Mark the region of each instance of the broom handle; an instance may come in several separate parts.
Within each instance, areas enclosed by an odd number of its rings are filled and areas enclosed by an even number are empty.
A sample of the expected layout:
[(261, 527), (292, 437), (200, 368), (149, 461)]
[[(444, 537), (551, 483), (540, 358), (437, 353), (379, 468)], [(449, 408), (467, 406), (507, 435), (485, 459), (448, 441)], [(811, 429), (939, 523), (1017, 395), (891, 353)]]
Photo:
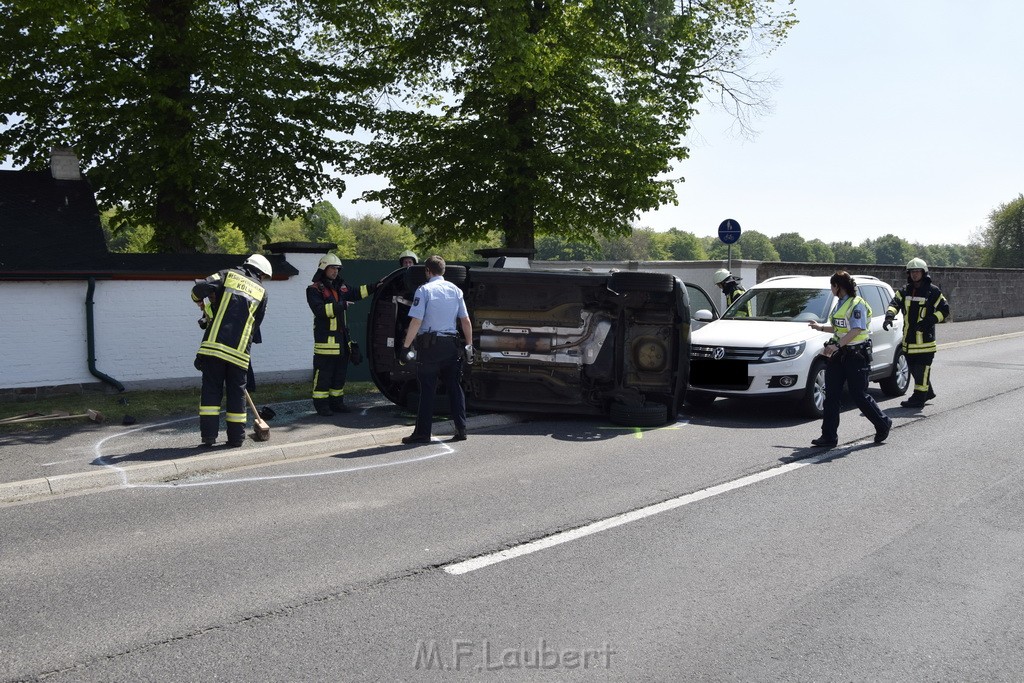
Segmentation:
[(258, 411), (252, 399), (247, 390), (248, 389), (242, 389), (245, 395), (249, 406), (252, 410), (254, 414), (254, 420), (259, 417)]

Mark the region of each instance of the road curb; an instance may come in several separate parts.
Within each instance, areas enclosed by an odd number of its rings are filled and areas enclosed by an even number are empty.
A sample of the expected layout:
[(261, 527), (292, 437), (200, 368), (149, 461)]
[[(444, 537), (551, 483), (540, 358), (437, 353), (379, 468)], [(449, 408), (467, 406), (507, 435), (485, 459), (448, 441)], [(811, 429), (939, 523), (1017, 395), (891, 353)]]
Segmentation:
[[(399, 444), (402, 437), (409, 434), (409, 426), (399, 426), (277, 445), (267, 442), (228, 451), (176, 458), (171, 460), (127, 465), (110, 465), (98, 470), (4, 483), (0, 483), (0, 504), (11, 503), (64, 494), (175, 481), (183, 478), (244, 467), (335, 455), (361, 449)], [(484, 414), (467, 419), (467, 427), (471, 432), (499, 427), (524, 421), (528, 416), (517, 414)], [(454, 424), (450, 421), (433, 423), (435, 437), (454, 434)]]

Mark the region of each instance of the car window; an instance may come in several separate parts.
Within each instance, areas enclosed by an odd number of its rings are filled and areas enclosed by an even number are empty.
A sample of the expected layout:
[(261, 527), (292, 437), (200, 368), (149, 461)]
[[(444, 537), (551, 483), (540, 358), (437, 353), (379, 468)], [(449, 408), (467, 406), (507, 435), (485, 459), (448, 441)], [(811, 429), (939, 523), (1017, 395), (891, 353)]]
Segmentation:
[(872, 317), (875, 318), (884, 316), (889, 300), (884, 289), (873, 285), (865, 285), (857, 288), (861, 291), (861, 296), (866, 300), (870, 307)]
[(830, 291), (820, 289), (764, 288), (748, 290), (722, 317), (728, 319), (746, 319), (746, 316), (735, 316), (736, 311), (743, 311), (747, 301), (751, 302), (754, 313), (752, 320), (775, 320), (807, 322), (811, 321), (822, 322), (826, 320), (834, 299)]
[(704, 291), (698, 287), (685, 283), (690, 304), (691, 316), (699, 310), (705, 309), (711, 312), (714, 319), (718, 318), (716, 307)]

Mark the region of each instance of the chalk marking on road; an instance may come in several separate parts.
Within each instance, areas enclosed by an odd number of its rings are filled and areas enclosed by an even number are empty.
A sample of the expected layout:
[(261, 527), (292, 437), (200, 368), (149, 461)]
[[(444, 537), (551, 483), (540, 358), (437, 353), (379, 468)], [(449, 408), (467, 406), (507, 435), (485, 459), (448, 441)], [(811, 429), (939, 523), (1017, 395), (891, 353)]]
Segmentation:
[(790, 463), (665, 501), (605, 519), (506, 549), (444, 566), (442, 570), (452, 575), (461, 575), (512, 559), (520, 557), (656, 515), (776, 477), (836, 457), (836, 453), (870, 442), (866, 440), (850, 444), (841, 449), (833, 449), (821, 455)]
[(114, 469), (120, 476), (122, 486), (128, 486), (128, 480), (124, 468), (106, 461), (106, 456), (103, 455), (102, 450), (103, 445), (108, 441), (139, 431), (148, 430), (168, 425), (195, 419), (195, 417), (189, 417), (164, 422), (151, 425), (145, 425), (107, 436), (95, 443), (93, 449), (94, 461), (107, 468)]
[(240, 478), (224, 480), (178, 483), (126, 484), (126, 488), (180, 488), (210, 486), (291, 479), (343, 474), (421, 462), (454, 453), (454, 449), (439, 441), (433, 443), (443, 447), (441, 452), (409, 459), (387, 463), (380, 463), (350, 468), (346, 468), (317, 472)]

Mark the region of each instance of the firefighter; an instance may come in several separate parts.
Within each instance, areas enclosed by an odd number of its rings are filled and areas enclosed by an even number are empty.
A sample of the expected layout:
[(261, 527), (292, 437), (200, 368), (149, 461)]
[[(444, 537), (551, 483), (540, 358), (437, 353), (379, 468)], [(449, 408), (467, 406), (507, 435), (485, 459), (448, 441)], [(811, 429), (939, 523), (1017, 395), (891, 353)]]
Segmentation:
[[(728, 308), (746, 292), (738, 283), (742, 278), (733, 276), (729, 270), (724, 268), (716, 271), (713, 277), (714, 283), (725, 293), (726, 307)], [(737, 317), (752, 317), (752, 312), (749, 300), (745, 305), (736, 311), (734, 315)]]
[(193, 285), (191, 297), (204, 313), (205, 331), (204, 338), (197, 353), (196, 366), (202, 373), (202, 385), (199, 411), (202, 446), (209, 447), (216, 442), (219, 431), (221, 400), (226, 392), (226, 427), (228, 447), (240, 447), (243, 443), (247, 416), (245, 390), (250, 362), (250, 348), (266, 312), (268, 297), (262, 281), (272, 277), (272, 267), (265, 255), (253, 254), (240, 267), (220, 271)]
[(887, 308), (883, 329), (887, 330), (892, 326), (897, 313), (904, 313), (904, 323), (902, 347), (907, 359), (914, 382), (914, 390), (910, 398), (901, 403), (902, 407), (921, 408), (927, 401), (936, 397), (931, 380), (931, 367), (937, 347), (935, 332), (935, 325), (948, 319), (950, 312), (948, 303), (938, 286), (932, 284), (926, 261), (920, 258), (913, 258), (906, 264), (907, 284), (897, 292)]
[(418, 257), (412, 250), (405, 250), (398, 258), (400, 267), (405, 268), (418, 264)]
[(340, 275), (342, 263), (337, 255), (328, 252), (320, 261), (311, 283), (306, 290), (308, 304), (313, 314), (314, 356), (313, 362), (314, 368), (312, 397), (315, 410), (321, 416), (350, 412), (344, 401), (344, 390), (349, 362), (356, 364), (362, 360), (357, 345), (352, 341), (348, 327), (346, 310), (349, 305), (370, 295), (376, 288), (378, 284), (364, 285), (354, 288), (347, 285)]

